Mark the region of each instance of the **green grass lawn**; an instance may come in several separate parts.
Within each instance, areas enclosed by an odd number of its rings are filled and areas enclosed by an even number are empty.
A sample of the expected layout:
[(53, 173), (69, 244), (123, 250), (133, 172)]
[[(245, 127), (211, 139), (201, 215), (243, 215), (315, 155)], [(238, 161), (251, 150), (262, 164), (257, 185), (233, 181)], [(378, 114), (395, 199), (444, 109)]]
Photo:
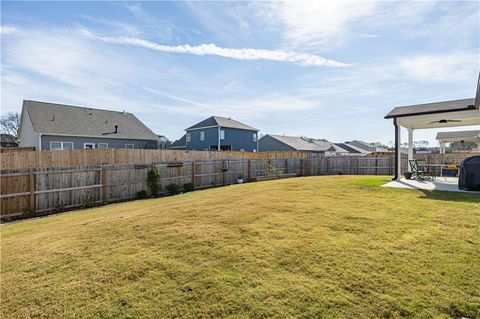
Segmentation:
[(165, 198), (128, 202), (1, 226), (1, 309), (3, 318), (59, 317), (74, 318), (286, 318), (290, 317), (309, 318), (480, 318), (480, 196), (471, 194), (428, 192), (380, 187), (387, 177), (343, 176), (327, 176), (290, 179), (230, 186)]

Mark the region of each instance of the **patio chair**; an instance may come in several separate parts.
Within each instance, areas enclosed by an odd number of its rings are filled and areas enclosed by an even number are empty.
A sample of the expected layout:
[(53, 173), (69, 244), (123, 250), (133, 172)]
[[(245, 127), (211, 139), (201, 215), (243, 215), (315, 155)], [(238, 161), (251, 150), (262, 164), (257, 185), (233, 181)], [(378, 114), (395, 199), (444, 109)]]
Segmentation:
[(424, 160), (409, 160), (409, 164), (411, 169), (412, 174), (412, 178), (415, 178), (423, 180), (427, 178), (426, 173), (427, 175), (427, 171), (425, 169), (426, 161)]

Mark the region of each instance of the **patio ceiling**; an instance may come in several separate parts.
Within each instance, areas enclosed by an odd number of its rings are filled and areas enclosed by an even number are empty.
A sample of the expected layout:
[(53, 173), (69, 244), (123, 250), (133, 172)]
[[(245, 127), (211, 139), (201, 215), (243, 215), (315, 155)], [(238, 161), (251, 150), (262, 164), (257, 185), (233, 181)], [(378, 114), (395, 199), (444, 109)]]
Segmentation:
[(480, 111), (475, 104), (475, 99), (465, 99), (449, 101), (415, 105), (396, 107), (384, 117), (388, 119), (391, 118), (395, 119), (397, 124), (403, 127), (411, 129), (424, 129), (465, 126), (480, 125)]
[(480, 130), (472, 130), (470, 131), (464, 131), (442, 132), (438, 132), (436, 138), (438, 140), (444, 142), (466, 141), (469, 141), (480, 142)]
[(480, 109), (471, 109), (462, 111), (439, 113), (401, 117), (397, 117), (397, 123), (403, 127), (413, 129), (424, 129), (441, 128), (452, 127), (471, 126), (480, 125)]

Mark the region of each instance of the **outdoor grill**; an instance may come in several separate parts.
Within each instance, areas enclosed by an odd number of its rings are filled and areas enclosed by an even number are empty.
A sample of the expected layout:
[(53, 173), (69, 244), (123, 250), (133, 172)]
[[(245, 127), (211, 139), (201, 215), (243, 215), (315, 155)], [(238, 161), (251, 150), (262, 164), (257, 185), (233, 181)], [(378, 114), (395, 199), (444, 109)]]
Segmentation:
[(480, 191), (480, 156), (474, 156), (466, 158), (462, 162), (460, 168), (460, 173), (458, 182), (458, 186), (460, 190), (473, 191)]

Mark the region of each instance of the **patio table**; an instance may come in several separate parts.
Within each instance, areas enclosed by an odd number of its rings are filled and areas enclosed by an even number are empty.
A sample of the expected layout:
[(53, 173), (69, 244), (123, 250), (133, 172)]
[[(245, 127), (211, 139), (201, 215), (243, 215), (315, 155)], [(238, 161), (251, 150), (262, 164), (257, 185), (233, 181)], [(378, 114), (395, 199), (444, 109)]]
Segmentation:
[(448, 165), (446, 164), (426, 164), (421, 166), (427, 168), (427, 170), (432, 172), (431, 176), (433, 180), (434, 179), (436, 178), (436, 171), (438, 167), (440, 171), (440, 176), (443, 168), (448, 168)]

